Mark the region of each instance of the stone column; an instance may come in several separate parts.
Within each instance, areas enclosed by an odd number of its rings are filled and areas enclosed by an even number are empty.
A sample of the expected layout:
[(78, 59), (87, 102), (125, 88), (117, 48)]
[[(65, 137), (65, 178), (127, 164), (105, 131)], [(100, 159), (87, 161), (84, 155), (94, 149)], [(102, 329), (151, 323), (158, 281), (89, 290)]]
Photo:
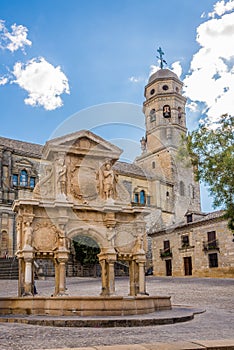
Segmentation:
[(63, 295), (65, 294), (66, 286), (66, 268), (65, 261), (63, 260), (61, 261), (60, 259), (59, 264), (59, 295)]
[(27, 258), (26, 260), (25, 258), (25, 267), (24, 284), (24, 295), (32, 295), (32, 260), (31, 258)]
[(137, 293), (136, 288), (135, 271), (136, 265), (134, 260), (130, 260), (129, 263), (129, 276), (130, 291), (129, 295), (131, 296), (135, 296)]
[(146, 294), (145, 277), (145, 262), (139, 262), (139, 294)]
[(114, 261), (109, 261), (108, 264), (108, 283), (109, 295), (111, 295), (115, 294), (115, 280), (114, 265)]
[(19, 273), (18, 278), (18, 296), (22, 296), (24, 293), (24, 275), (25, 267), (25, 263), (22, 257), (18, 258)]
[(102, 290), (100, 295), (103, 295), (104, 296), (109, 294), (108, 288), (107, 277), (107, 267), (106, 260), (99, 260), (100, 266), (101, 264), (102, 276), (101, 274), (102, 280)]
[(55, 296), (59, 294), (59, 275), (60, 277), (59, 268), (59, 264), (55, 258), (54, 260), (55, 276), (55, 289), (54, 294)]
[(22, 253), (22, 257), (24, 260), (24, 287), (23, 294), (26, 295), (32, 295), (33, 285), (32, 286), (33, 282), (32, 276), (33, 272), (32, 263), (33, 265), (33, 248), (27, 245)]

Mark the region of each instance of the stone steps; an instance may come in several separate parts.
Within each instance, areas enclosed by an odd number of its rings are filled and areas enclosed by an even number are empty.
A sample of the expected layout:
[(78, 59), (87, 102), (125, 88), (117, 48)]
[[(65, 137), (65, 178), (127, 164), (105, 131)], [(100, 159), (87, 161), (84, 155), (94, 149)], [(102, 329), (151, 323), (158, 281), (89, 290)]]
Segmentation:
[(18, 261), (16, 258), (11, 258), (0, 258), (0, 280), (7, 279), (17, 280), (18, 278), (18, 272), (19, 270), (18, 265)]

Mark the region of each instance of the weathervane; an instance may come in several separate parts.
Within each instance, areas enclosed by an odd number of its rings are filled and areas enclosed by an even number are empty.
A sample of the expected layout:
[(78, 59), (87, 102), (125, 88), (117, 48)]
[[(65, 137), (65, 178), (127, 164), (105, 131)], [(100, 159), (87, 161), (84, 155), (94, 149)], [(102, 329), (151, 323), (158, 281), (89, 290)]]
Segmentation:
[(157, 55), (157, 57), (160, 61), (160, 68), (163, 69), (163, 65), (164, 63), (167, 64), (167, 63), (163, 58), (164, 53), (161, 48), (160, 46), (159, 49), (157, 51), (159, 54), (159, 58)]

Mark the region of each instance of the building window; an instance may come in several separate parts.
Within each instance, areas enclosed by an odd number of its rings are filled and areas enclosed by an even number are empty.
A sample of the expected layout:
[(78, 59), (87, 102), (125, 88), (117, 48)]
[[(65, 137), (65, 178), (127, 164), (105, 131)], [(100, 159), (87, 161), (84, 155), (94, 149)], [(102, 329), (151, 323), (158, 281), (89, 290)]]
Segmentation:
[(153, 161), (152, 164), (152, 169), (155, 169), (155, 161)]
[(187, 235), (183, 235), (182, 237), (181, 235), (181, 240), (182, 248), (190, 247), (189, 246), (189, 236)]
[(187, 217), (187, 223), (189, 223), (193, 221), (193, 215), (192, 214), (188, 214)]
[(12, 177), (12, 185), (14, 186), (18, 186), (18, 174), (13, 174)]
[(154, 122), (156, 119), (156, 113), (155, 109), (152, 109), (150, 112), (150, 122)]
[(26, 187), (27, 185), (28, 187), (28, 177), (27, 172), (26, 170), (22, 170), (20, 174), (20, 186)]
[(168, 190), (166, 193), (166, 198), (168, 199), (170, 196), (170, 194)]
[(166, 251), (170, 250), (170, 241), (168, 240), (166, 240), (163, 242), (164, 246), (164, 251)]
[(160, 257), (163, 258), (172, 257), (172, 254), (170, 246), (170, 242), (169, 240), (165, 240), (163, 243), (163, 249), (160, 249)]
[(179, 186), (179, 191), (181, 196), (184, 196), (185, 194), (185, 186), (183, 181), (180, 181)]
[(140, 194), (136, 193), (134, 195), (134, 202), (137, 203), (139, 202), (139, 195)]
[(209, 259), (209, 267), (212, 268), (218, 267), (218, 255), (217, 253), (213, 253), (208, 255)]
[(209, 250), (213, 249), (217, 249), (218, 247), (218, 242), (216, 238), (216, 231), (209, 231), (211, 232), (207, 232), (208, 248)]
[(34, 188), (35, 186), (35, 177), (30, 177), (30, 188)]
[(141, 191), (140, 192), (140, 204), (143, 204), (144, 206), (145, 202), (145, 198), (146, 200), (145, 195), (145, 191), (143, 190)]
[(171, 110), (169, 105), (164, 105), (163, 108), (163, 117), (166, 118), (170, 118), (171, 116)]

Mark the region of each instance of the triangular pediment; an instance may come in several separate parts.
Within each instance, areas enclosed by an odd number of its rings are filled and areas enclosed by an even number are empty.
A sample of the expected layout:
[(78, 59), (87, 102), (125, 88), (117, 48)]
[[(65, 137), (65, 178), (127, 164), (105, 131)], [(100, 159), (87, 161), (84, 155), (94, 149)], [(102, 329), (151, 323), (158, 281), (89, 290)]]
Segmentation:
[(96, 155), (103, 156), (107, 156), (109, 153), (113, 159), (118, 159), (122, 151), (121, 149), (97, 135), (87, 130), (82, 130), (77, 132), (49, 140), (45, 145), (43, 152), (45, 158), (50, 158), (51, 153), (57, 152), (61, 152), (77, 154), (86, 154), (91, 152)]

